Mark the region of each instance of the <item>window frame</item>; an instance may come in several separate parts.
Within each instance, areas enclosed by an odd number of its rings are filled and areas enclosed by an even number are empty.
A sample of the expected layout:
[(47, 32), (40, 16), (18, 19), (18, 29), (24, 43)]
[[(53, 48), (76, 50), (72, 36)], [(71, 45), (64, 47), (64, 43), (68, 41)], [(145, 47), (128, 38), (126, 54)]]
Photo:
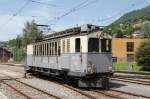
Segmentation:
[[(75, 51), (76, 53), (81, 52), (81, 38), (75, 38)], [(78, 42), (77, 40), (79, 40)], [(79, 43), (77, 44), (77, 43)], [(79, 44), (79, 45), (78, 44)]]
[(129, 52), (134, 52), (134, 42), (127, 42), (126, 45), (126, 51)]

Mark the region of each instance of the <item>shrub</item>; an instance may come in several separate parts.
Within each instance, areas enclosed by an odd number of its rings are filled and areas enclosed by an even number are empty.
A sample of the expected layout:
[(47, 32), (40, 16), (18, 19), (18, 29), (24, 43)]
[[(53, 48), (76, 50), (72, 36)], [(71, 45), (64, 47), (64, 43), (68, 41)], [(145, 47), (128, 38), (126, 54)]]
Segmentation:
[(142, 69), (146, 70), (150, 70), (150, 39), (147, 40), (143, 42), (142, 43), (138, 50), (136, 54), (136, 60), (139, 66), (140, 64), (142, 67)]

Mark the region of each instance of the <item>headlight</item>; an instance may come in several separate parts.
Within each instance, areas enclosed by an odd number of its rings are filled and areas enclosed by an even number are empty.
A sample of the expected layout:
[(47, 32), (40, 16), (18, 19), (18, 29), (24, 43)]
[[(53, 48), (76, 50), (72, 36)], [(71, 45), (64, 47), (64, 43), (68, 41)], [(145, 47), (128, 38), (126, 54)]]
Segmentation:
[(92, 69), (92, 67), (88, 66), (87, 69), (88, 73), (90, 73)]

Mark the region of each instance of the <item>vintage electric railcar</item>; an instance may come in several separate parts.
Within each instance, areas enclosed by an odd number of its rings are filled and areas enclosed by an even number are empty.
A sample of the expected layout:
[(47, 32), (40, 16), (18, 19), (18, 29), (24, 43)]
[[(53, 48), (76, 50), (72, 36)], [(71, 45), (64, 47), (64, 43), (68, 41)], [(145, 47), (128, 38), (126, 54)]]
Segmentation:
[(109, 78), (113, 73), (112, 72), (112, 63), (111, 42), (111, 36), (103, 32), (101, 28), (97, 26), (88, 24), (80, 27), (71, 28), (66, 30), (45, 36), (43, 40), (39, 42), (34, 43), (27, 46), (27, 62), (25, 68), (26, 72), (37, 72), (60, 77), (70, 80), (72, 79), (76, 81), (79, 87), (101, 87), (108, 88)]

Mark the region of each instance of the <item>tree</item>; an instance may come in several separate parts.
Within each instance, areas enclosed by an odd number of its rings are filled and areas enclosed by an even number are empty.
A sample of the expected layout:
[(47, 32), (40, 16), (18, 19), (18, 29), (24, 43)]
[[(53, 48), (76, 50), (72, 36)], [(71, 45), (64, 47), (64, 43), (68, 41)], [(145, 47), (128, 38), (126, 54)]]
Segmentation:
[(149, 39), (145, 41), (144, 41), (139, 48), (136, 54), (136, 59), (137, 63), (143, 67), (143, 69), (150, 70), (150, 39)]
[(42, 39), (42, 32), (39, 31), (37, 26), (34, 20), (30, 21), (32, 22), (27, 22), (26, 21), (25, 26), (23, 30), (23, 35), (22, 39), (23, 37), (22, 42), (23, 46), (25, 47), (29, 44), (35, 42), (40, 39)]
[(124, 30), (122, 25), (111, 24), (113, 25), (110, 26), (105, 28), (104, 30), (105, 32), (111, 34), (109, 35), (113, 35), (118, 38), (123, 38), (125, 34), (124, 35)]
[(150, 38), (150, 21), (145, 21), (143, 24), (142, 30), (144, 31), (143, 37), (146, 38)]

